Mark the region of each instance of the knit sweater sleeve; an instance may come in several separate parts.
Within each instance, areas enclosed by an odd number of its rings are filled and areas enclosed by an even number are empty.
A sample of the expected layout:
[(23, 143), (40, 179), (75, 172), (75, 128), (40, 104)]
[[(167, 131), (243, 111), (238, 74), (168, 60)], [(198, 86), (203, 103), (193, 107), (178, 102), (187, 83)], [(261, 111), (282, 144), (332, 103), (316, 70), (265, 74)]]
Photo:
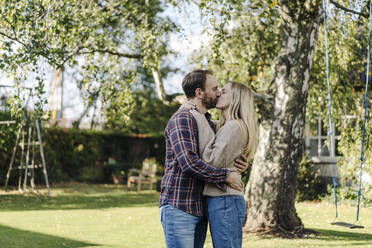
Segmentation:
[(247, 142), (247, 135), (244, 133), (239, 124), (237, 120), (232, 120), (234, 121), (229, 121), (223, 126), (219, 129), (215, 136), (207, 145), (202, 155), (202, 159), (207, 163), (212, 165), (218, 168), (225, 168), (234, 161), (235, 158), (240, 155), (243, 151), (244, 146)]

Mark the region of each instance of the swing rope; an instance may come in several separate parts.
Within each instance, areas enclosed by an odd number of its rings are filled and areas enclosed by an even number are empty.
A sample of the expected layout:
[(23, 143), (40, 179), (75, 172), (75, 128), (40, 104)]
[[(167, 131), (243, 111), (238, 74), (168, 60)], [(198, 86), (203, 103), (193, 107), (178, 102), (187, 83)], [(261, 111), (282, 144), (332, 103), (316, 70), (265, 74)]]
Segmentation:
[(361, 197), (365, 198), (364, 197), (362, 193), (362, 180), (364, 160), (365, 139), (366, 133), (366, 126), (367, 106), (367, 102), (369, 77), (370, 57), (371, 37), (372, 17), (372, 2), (370, 3), (369, 30), (368, 51), (367, 58), (366, 79), (365, 89), (364, 104), (364, 115), (363, 132), (361, 154), (360, 161), (361, 159), (360, 176), (359, 186), (358, 197), (358, 203), (356, 221), (359, 221), (360, 199)]
[(336, 210), (336, 219), (338, 216), (338, 207), (337, 194), (336, 189), (338, 185), (336, 177), (336, 172), (334, 144), (334, 138), (332, 118), (331, 103), (331, 98), (330, 81), (329, 62), (328, 51), (327, 30), (327, 4), (326, 0), (322, 0), (323, 5), (324, 25), (325, 44), (326, 54), (326, 69), (327, 79), (328, 95), (327, 97), (328, 101), (329, 123), (329, 129), (328, 136), (330, 136), (331, 142), (331, 153), (332, 173), (333, 177), (334, 195), (334, 199)]

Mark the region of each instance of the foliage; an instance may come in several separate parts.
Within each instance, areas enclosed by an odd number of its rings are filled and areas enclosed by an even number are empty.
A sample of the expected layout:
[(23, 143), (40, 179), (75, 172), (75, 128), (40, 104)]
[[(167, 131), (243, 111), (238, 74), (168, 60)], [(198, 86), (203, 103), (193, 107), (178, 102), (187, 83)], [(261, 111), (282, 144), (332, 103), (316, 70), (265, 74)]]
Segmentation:
[[(353, 185), (357, 184), (359, 177), (358, 168), (360, 164), (361, 130), (363, 117), (361, 116), (363, 104), (366, 63), (368, 40), (368, 19), (364, 17), (368, 12), (368, 1), (337, 1), (341, 4), (362, 13), (361, 15), (351, 14), (333, 6), (329, 7), (328, 24), (328, 42), (330, 69), (333, 120), (337, 128), (342, 131), (338, 148), (345, 158), (339, 164), (343, 178), (347, 178)], [(203, 48), (200, 56), (195, 59), (202, 65), (204, 60), (203, 55), (208, 57), (208, 68), (213, 69), (223, 85), (228, 80), (239, 81), (250, 86), (258, 93), (270, 92), (269, 86), (273, 75), (273, 70), (272, 66), (274, 59), (278, 54), (283, 34), (281, 29), (282, 21), (275, 6), (278, 2), (254, 1), (247, 1), (242, 3), (238, 1), (222, 1), (231, 4), (242, 5), (244, 8), (238, 7), (231, 14), (231, 20), (228, 25), (224, 25), (226, 34), (224, 40), (220, 43), (218, 59), (214, 50)], [(316, 121), (319, 115), (324, 120), (328, 120), (327, 88), (325, 55), (324, 24), (319, 31), (310, 80), (306, 112), (306, 118), (309, 123)], [(370, 130), (372, 118), (368, 117), (367, 121), (365, 172), (372, 176), (370, 168), (371, 155), (367, 147), (371, 147)], [(300, 182), (306, 178), (303, 170), (305, 165), (300, 163), (299, 187), (303, 187)], [(358, 125), (350, 126), (345, 116), (356, 116)], [(311, 171), (308, 171), (311, 184), (316, 183)], [(218, 43), (217, 37), (211, 40), (211, 44)], [(323, 121), (326, 129), (330, 126), (327, 121)], [(369, 191), (369, 186), (364, 185), (365, 190)], [(300, 198), (308, 196), (300, 194)], [(303, 188), (301, 192), (307, 192)]]
[[(5, 175), (6, 175), (10, 160), (11, 160), (11, 156), (16, 138), (17, 129), (17, 125), (12, 124), (10, 125), (0, 125), (0, 152), (1, 156), (0, 167), (0, 184), (4, 184), (5, 180)], [(11, 120), (11, 116), (10, 113), (0, 111), (0, 121), (7, 121)], [(7, 164), (7, 166), (5, 169), (5, 164)]]
[(222, 86), (228, 80), (232, 80), (244, 83), (259, 91), (263, 91), (267, 89), (272, 73), (270, 65), (278, 53), (280, 46), (280, 42), (282, 35), (280, 27), (281, 23), (277, 11), (264, 1), (222, 1), (232, 6), (235, 11), (227, 13), (222, 10), (221, 15), (229, 15), (225, 18), (217, 18), (217, 20), (231, 20), (224, 24), (220, 22), (215, 23), (214, 27), (219, 27), (223, 24), (225, 34), (222, 42), (220, 37), (215, 35), (210, 44), (220, 44), (218, 47), (218, 56), (215, 49), (202, 48), (204, 52), (195, 60), (202, 62), (202, 58), (206, 56), (208, 60), (207, 67), (214, 70), (216, 77), (222, 80)]
[[(340, 193), (342, 194), (341, 198), (352, 199), (356, 199), (359, 188), (360, 178), (361, 156), (362, 138), (363, 134), (362, 130), (363, 124), (363, 119), (354, 119), (345, 124), (345, 125), (341, 132), (342, 138), (340, 142), (340, 149), (343, 155), (343, 159), (338, 164), (341, 177), (341, 182)], [(371, 142), (368, 137), (371, 137), (372, 133), (372, 122), (369, 116), (366, 126), (366, 143), (364, 149), (364, 159), (362, 175), (362, 194), (372, 203), (372, 156), (370, 146)]]
[(125, 133), (129, 133), (145, 134), (153, 136), (162, 136), (164, 132), (164, 129), (168, 121), (175, 111), (176, 112), (180, 105), (179, 103), (175, 102), (168, 104), (163, 103), (160, 99), (154, 97), (153, 91), (147, 90), (133, 92), (133, 108), (130, 114), (129, 114), (127, 122), (123, 122), (122, 120), (117, 118), (119, 115), (113, 115), (113, 118), (108, 119), (106, 123), (106, 127), (114, 130), (121, 131)]
[[(219, 47), (219, 57), (217, 58), (214, 50), (203, 47), (199, 56), (194, 59), (199, 62), (199, 66), (207, 66), (215, 71), (217, 77), (223, 86), (227, 80), (233, 80), (241, 82), (250, 86), (257, 92), (268, 92), (273, 73), (272, 62), (278, 54), (283, 35), (281, 27), (283, 23), (275, 6), (278, 2), (254, 1), (203, 1), (202, 8), (207, 4), (214, 6), (223, 3), (234, 7), (234, 11), (228, 14), (231, 20), (224, 25), (225, 38)], [(330, 8), (328, 27), (328, 43), (331, 74), (332, 108), (335, 119), (340, 120), (335, 124), (340, 128), (343, 115), (351, 115), (360, 112), (361, 87), (363, 89), (363, 72), (365, 73), (368, 36), (368, 20), (362, 16), (351, 15), (337, 8)], [(312, 121), (320, 115), (326, 120), (328, 114), (324, 35), (324, 25), (320, 30), (315, 52), (313, 66), (310, 81), (309, 94), (307, 106), (307, 120)], [(351, 9), (359, 9), (363, 14), (368, 10), (367, 1), (340, 1)], [(225, 12), (217, 12), (221, 17), (216, 20), (224, 20)], [(213, 38), (209, 44), (218, 43), (218, 38)], [(203, 64), (204, 56), (208, 57), (208, 65)], [(222, 21), (216, 23), (214, 27), (218, 26)]]
[[(206, 67), (213, 70), (221, 86), (225, 85), (227, 81), (231, 80), (243, 83), (258, 93), (270, 93), (269, 85), (272, 81), (274, 71), (271, 65), (279, 52), (283, 35), (282, 25), (282, 21), (277, 10), (271, 6), (269, 2), (253, 0), (255, 1), (222, 1), (229, 5), (233, 6), (234, 11), (230, 12), (227, 17), (216, 18), (218, 20), (223, 20), (213, 24), (214, 29), (218, 29), (223, 28), (225, 34), (222, 39), (220, 34), (214, 36), (210, 43), (211, 50), (208, 46), (203, 48), (195, 58), (199, 67)], [(261, 118), (260, 108), (262, 104), (256, 101), (256, 110), (259, 122)], [(211, 1), (213, 2), (218, 5), (218, 1)], [(218, 47), (213, 44), (219, 44)], [(207, 60), (207, 64), (203, 61)]]
[(314, 163), (305, 156), (302, 160), (298, 168), (297, 183), (297, 201), (316, 200), (320, 200), (322, 196), (326, 194), (327, 190), (326, 185), (320, 178), (320, 173), (314, 168)]
[[(1, 149), (5, 149), (10, 148), (7, 144), (9, 143), (6, 143), (10, 140), (15, 139), (16, 135), (16, 129), (17, 131), (16, 125), (0, 125), (0, 145)], [(11, 120), (11, 117), (10, 113), (0, 111), (0, 121), (6, 121)]]
[[(164, 160), (164, 150), (165, 146), (163, 137), (138, 137), (126, 135), (116, 132), (105, 132), (70, 129), (42, 129), (42, 136), (44, 148), (44, 152), (47, 165), (48, 175), (51, 182), (71, 181), (104, 182), (108, 183), (111, 182), (112, 167), (107, 166), (108, 157), (113, 157), (119, 163), (126, 176), (129, 168), (140, 168), (143, 159), (150, 157), (155, 157), (159, 163), (163, 164)], [(0, 171), (1, 175), (6, 175), (9, 165), (15, 140), (15, 133), (8, 130), (1, 137), (0, 153), (2, 158), (0, 162)], [(15, 185), (18, 177), (18, 170), (13, 170), (10, 180), (10, 185)], [(41, 170), (38, 170), (36, 176), (37, 183), (44, 182), (43, 176)], [(18, 152), (16, 158), (15, 165), (19, 164), (20, 152)], [(0, 177), (0, 184), (4, 183), (5, 177)]]
[[(60, 180), (64, 181), (70, 178), (81, 180), (85, 177), (86, 180), (87, 174), (83, 174), (84, 170), (89, 170), (84, 168), (93, 168), (100, 169), (99, 164), (95, 163), (103, 159), (99, 149), (99, 145), (101, 142), (101, 138), (98, 133), (81, 131), (72, 129), (69, 130), (65, 129), (53, 129), (45, 130), (43, 142), (46, 144), (44, 150), (46, 159), (48, 162), (51, 181), (55, 181)], [(91, 178), (92, 181), (97, 179)]]
[[(350, 198), (354, 197), (356, 193), (352, 193), (359, 185), (360, 158), (361, 154), (362, 132), (364, 113), (364, 101), (367, 58), (368, 36), (368, 30), (369, 20), (361, 16), (348, 14), (336, 8), (330, 9), (330, 17), (328, 25), (328, 41), (332, 106), (332, 111), (333, 121), (338, 129), (341, 130), (341, 137), (337, 148), (344, 158), (337, 164), (339, 168), (341, 179), (341, 185), (339, 189), (343, 197)], [(307, 109), (307, 118), (310, 122), (315, 120), (315, 116), (321, 116), (323, 120), (328, 120), (328, 115), (326, 75), (324, 29), (322, 29), (319, 35), (318, 43), (316, 49)], [(372, 157), (368, 149), (371, 145), (372, 140), (370, 140), (372, 123), (370, 110), (367, 111), (368, 116), (366, 126), (365, 160), (364, 173), (372, 176), (371, 161)], [(368, 13), (368, 1), (353, 1), (348, 8), (355, 9), (359, 8), (361, 13)], [(365, 195), (372, 195), (372, 181), (368, 185), (365, 181), (363, 188)], [(324, 121), (325, 128), (329, 128), (329, 123)], [(368, 102), (370, 106), (370, 96)]]
[[(138, 79), (138, 74), (142, 67), (148, 70), (160, 68), (161, 57), (168, 53), (166, 46), (167, 34), (172, 31), (177, 29), (176, 25), (163, 15), (163, 8), (159, 0), (126, 1), (128, 0), (82, 1), (71, 0), (55, 1), (46, 0), (40, 1), (9, 1), (1, 0), (0, 5), (0, 69), (13, 76), (18, 85), (32, 76), (38, 81), (37, 92), (42, 95), (45, 77), (42, 66), (49, 65), (52, 69), (71, 70), (76, 71), (76, 78), (88, 92), (98, 92), (108, 115), (117, 114), (123, 121), (127, 120), (127, 115), (130, 111), (131, 97), (129, 84)], [(97, 99), (96, 94), (89, 94), (91, 102)], [(39, 97), (40, 110), (45, 101)]]
[[(358, 16), (346, 14), (335, 7), (330, 10), (330, 18), (327, 25), (328, 33), (328, 45), (329, 55), (331, 92), (332, 102), (332, 113), (337, 127), (341, 127), (344, 115), (354, 115), (359, 112), (360, 102), (362, 94), (361, 89), (364, 88), (366, 63), (368, 39), (368, 19)], [(309, 120), (315, 120), (315, 117), (321, 115), (324, 119), (328, 119), (327, 90), (326, 73), (325, 50), (324, 27), (320, 31), (314, 57), (314, 64), (311, 77), (309, 92), (307, 118)], [(357, 1), (353, 1), (356, 2), (349, 8), (355, 8), (359, 5), (355, 5)], [(366, 5), (366, 1), (363, 1), (361, 9)], [(324, 123), (328, 128), (328, 122)]]
[[(350, 206), (357, 207), (358, 201), (357, 202), (358, 195), (358, 191), (355, 187), (351, 187), (347, 185), (338, 185), (340, 186), (336, 188), (337, 200), (339, 204), (341, 204)], [(362, 191), (363, 195), (360, 200), (360, 207), (363, 208), (370, 208), (372, 205), (372, 196), (370, 192), (363, 192)], [(320, 199), (324, 202), (326, 202), (330, 204), (334, 204), (334, 189), (333, 185), (329, 184), (327, 187), (327, 194), (326, 194)]]

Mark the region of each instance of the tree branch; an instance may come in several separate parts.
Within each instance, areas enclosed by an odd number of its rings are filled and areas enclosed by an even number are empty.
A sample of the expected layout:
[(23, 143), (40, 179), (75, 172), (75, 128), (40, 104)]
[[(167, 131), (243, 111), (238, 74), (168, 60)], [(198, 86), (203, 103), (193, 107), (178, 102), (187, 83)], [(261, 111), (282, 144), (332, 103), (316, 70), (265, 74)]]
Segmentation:
[(81, 52), (81, 50), (85, 49), (87, 48), (83, 46), (79, 46), (76, 51), (72, 53), (64, 59), (63, 63), (61, 64), (63, 65), (70, 59), (75, 56), (79, 55), (97, 53), (95, 52), (101, 53), (105, 53), (118, 56), (121, 57), (136, 59), (144, 58), (142, 54), (131, 54), (123, 53), (115, 51), (108, 49), (94, 49)]
[[(124, 57), (128, 58), (139, 59), (145, 57), (141, 54), (131, 54), (123, 53), (115, 51), (113, 51), (109, 49), (95, 49), (90, 51), (84, 52), (85, 53), (95, 53), (93, 52), (105, 53), (113, 55), (116, 55), (120, 57)], [(79, 53), (82, 54), (84, 54), (83, 53)]]
[(17, 37), (12, 37), (0, 31), (0, 35), (5, 37), (11, 40), (15, 41), (24, 46), (25, 46), (25, 43), (24, 43), (17, 39)]
[(369, 18), (369, 15), (364, 13), (355, 11), (351, 9), (349, 9), (342, 5), (337, 2), (337, 0), (330, 0), (330, 2), (338, 8), (350, 13), (356, 14), (360, 16), (362, 16), (366, 18)]
[(22, 44), (18, 39), (17, 36), (16, 32), (13, 25), (3, 14), (3, 12), (0, 12), (2, 17), (8, 24), (10, 26), (15, 38), (15, 40), (16, 40)]
[(272, 105), (274, 105), (274, 97), (271, 95), (265, 94), (261, 94), (254, 92), (253, 91), (253, 95), (254, 99), (260, 102), (263, 102), (268, 103)]

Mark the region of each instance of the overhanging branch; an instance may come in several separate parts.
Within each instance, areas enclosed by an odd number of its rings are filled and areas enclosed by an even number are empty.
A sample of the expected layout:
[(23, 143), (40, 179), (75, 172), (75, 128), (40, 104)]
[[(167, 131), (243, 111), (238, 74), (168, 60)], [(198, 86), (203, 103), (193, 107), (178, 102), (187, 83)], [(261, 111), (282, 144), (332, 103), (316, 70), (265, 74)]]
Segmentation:
[(337, 0), (330, 0), (330, 2), (338, 8), (350, 13), (356, 14), (360, 16), (362, 16), (366, 18), (369, 18), (368, 14), (360, 12), (358, 12), (354, 10), (347, 8), (339, 3), (338, 4)]
[(108, 49), (95, 49), (93, 50), (87, 52), (90, 53), (95, 53), (93, 52), (105, 53), (118, 56), (121, 57), (136, 59), (144, 58), (142, 54), (131, 54), (123, 53), (115, 51)]
[(20, 44), (24, 46), (25, 46), (25, 43), (24, 43), (17, 38), (18, 37), (13, 37), (9, 35), (8, 35), (5, 33), (0, 31), (0, 36), (3, 36), (9, 39), (19, 43)]
[[(76, 51), (72, 53), (68, 56), (65, 59), (62, 64), (63, 65), (70, 59), (75, 56), (86, 54), (90, 54), (99, 53), (114, 55), (121, 57), (129, 58), (134, 59), (139, 59), (143, 58), (143, 55), (141, 54), (131, 54), (123, 53), (108, 49), (94, 49), (86, 50), (87, 48), (83, 46), (79, 46)], [(85, 50), (86, 51), (81, 51), (83, 50)]]
[(271, 95), (265, 94), (261, 94), (254, 92), (253, 93), (254, 99), (259, 102), (266, 103), (270, 103), (268, 104), (274, 105), (274, 97)]

